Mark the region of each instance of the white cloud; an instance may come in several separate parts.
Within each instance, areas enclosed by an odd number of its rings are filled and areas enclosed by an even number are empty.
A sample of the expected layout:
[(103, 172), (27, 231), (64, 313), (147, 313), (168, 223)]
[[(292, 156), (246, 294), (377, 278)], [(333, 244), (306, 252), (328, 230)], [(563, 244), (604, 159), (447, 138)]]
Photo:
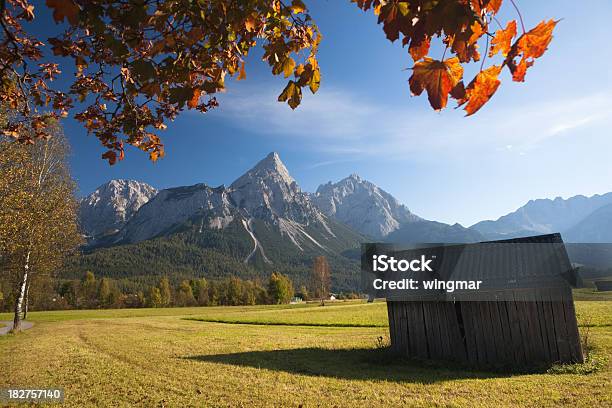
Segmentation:
[(549, 131), (549, 135), (554, 135), (579, 127), (585, 125), (594, 121), (595, 120), (602, 118), (602, 115), (592, 115), (583, 118), (579, 118), (572, 121), (561, 123), (557, 125), (552, 127)]
[[(503, 106), (499, 100), (494, 100), (473, 117), (465, 118), (462, 111), (450, 108), (440, 113), (431, 112), (424, 97), (409, 100), (405, 106), (370, 100), (356, 93), (338, 89), (323, 89), (314, 96), (308, 93), (299, 107), (294, 112), (285, 104), (276, 102), (277, 95), (268, 87), (237, 87), (221, 97), (221, 106), (214, 113), (248, 130), (271, 136), (300, 138), (300, 145), (328, 154), (365, 158), (384, 154), (390, 159), (400, 159), (410, 155), (424, 158), (428, 155), (442, 156), (463, 154), (488, 153), (524, 155), (528, 151), (536, 148), (550, 138), (571, 133), (572, 130), (604, 121), (610, 122), (612, 117), (610, 93), (595, 94), (576, 99), (541, 101), (515, 106)], [(332, 163), (322, 162), (318, 166)]]

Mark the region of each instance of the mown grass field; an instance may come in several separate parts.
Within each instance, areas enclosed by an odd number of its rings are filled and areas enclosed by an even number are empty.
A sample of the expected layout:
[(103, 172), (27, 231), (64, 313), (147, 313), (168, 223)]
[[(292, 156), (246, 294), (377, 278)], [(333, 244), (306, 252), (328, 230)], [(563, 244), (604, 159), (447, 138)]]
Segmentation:
[[(377, 347), (377, 337), (388, 337), (385, 303), (346, 302), (323, 307), (313, 305), (80, 311), (44, 312), (32, 313), (33, 328), (21, 334), (0, 337), (0, 387), (64, 387), (66, 392), (65, 406), (142, 406), (146, 407), (223, 406), (239, 407), (264, 406), (382, 406), (550, 406), (598, 407), (612, 405), (612, 367), (608, 361), (593, 374), (512, 374), (479, 372), (412, 361), (397, 361)], [(588, 324), (594, 356), (601, 361), (612, 355), (612, 301), (576, 301), (576, 307), (582, 331)], [(0, 319), (7, 320), (9, 315), (0, 315)]]

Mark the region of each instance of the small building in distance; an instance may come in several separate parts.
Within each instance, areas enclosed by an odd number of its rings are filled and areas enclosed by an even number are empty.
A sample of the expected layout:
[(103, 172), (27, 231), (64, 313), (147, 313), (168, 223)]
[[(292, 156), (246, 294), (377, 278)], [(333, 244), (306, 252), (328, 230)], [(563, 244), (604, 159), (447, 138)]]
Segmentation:
[(599, 280), (594, 282), (595, 285), (598, 291), (602, 292), (603, 291), (612, 291), (612, 280)]

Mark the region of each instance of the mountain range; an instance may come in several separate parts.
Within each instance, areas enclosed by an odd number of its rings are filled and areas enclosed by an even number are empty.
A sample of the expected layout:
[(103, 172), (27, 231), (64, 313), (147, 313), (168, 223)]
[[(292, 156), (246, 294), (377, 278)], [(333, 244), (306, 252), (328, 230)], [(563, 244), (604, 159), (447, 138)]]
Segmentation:
[[(179, 274), (190, 277), (195, 276), (218, 277), (232, 274), (247, 277), (263, 276), (272, 271), (281, 271), (290, 274), (297, 281), (306, 279), (313, 258), (320, 255), (327, 256), (331, 265), (336, 271), (335, 284), (342, 288), (356, 287), (359, 268), (355, 251), (366, 237), (337, 220), (324, 214), (290, 175), (277, 153), (271, 153), (229, 186), (213, 187), (203, 184), (165, 189), (150, 194), (152, 187), (135, 181), (114, 180), (100, 187), (80, 203), (80, 224), (89, 241), (84, 254), (67, 267), (67, 274), (77, 275), (84, 270), (91, 270), (100, 275), (119, 278), (165, 274)], [(115, 185), (130, 186), (124, 190), (129, 197), (117, 197)], [(139, 203), (138, 210), (126, 212), (125, 208), (133, 208)]]
[(494, 221), (488, 220), (477, 223), (469, 228), (479, 232), (486, 238), (491, 240), (560, 232), (566, 242), (599, 243), (612, 242), (612, 193), (588, 197), (579, 195), (566, 199), (560, 198), (531, 200), (526, 204), (515, 211), (501, 217)]
[(612, 193), (591, 197), (577, 196), (569, 199), (533, 200), (517, 210), (494, 221), (482, 221), (469, 228), (427, 220), (413, 213), (390, 194), (374, 184), (354, 174), (335, 183), (329, 182), (320, 186), (314, 193), (303, 192), (290, 174), (277, 153), (271, 153), (229, 186), (213, 187), (203, 184), (157, 190), (148, 184), (132, 180), (111, 180), (80, 201), (80, 224), (88, 243), (82, 255), (66, 268), (67, 275), (77, 275), (84, 270), (92, 270), (98, 274), (122, 278), (143, 278), (165, 274), (176, 274), (187, 277), (199, 276), (218, 277), (233, 275), (248, 277), (264, 276), (273, 270), (288, 273), (297, 283), (305, 281), (314, 256), (327, 255), (334, 272), (334, 287), (340, 289), (355, 289), (359, 278), (359, 244), (368, 241), (411, 242), (472, 242), (557, 232), (577, 242), (612, 242)]

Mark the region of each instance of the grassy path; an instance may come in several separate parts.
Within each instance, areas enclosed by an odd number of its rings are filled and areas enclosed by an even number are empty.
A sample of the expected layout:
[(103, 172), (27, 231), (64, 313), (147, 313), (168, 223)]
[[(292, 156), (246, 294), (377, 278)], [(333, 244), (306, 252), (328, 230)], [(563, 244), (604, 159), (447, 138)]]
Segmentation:
[[(0, 335), (6, 335), (11, 330), (13, 325), (13, 321), (0, 321)], [(33, 323), (24, 321), (22, 321), (21, 325), (21, 329), (24, 330), (31, 329), (29, 328), (33, 327)]]

